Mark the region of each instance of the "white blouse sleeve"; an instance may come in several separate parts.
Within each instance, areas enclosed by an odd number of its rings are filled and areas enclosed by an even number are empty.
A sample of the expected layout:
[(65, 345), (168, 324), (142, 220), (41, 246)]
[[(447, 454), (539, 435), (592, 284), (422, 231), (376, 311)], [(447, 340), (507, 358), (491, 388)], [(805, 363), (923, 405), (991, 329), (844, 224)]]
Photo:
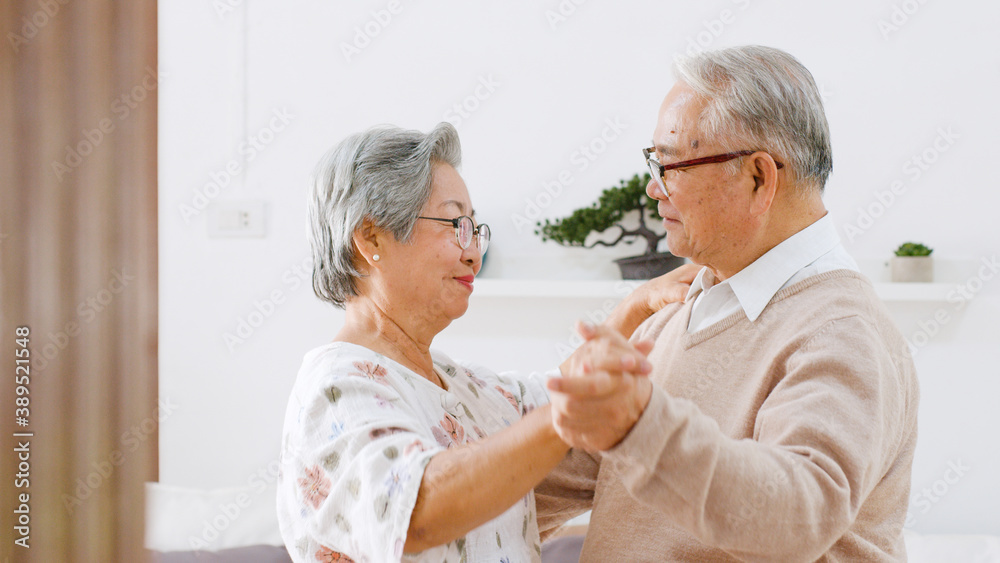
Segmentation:
[(546, 382), (552, 372), (534, 372), (526, 373), (514, 371), (508, 371), (496, 374), (487, 368), (478, 364), (462, 361), (461, 365), (471, 374), (477, 374), (485, 378), (495, 379), (499, 383), (497, 390), (517, 407), (522, 417), (536, 408), (548, 404), (550, 401), (546, 387)]
[(287, 416), (282, 461), (284, 492), (279, 502), (286, 503), (285, 513), (300, 516), (294, 527), (306, 531), (298, 546), (290, 546), (290, 551), (305, 560), (337, 560), (345, 556), (356, 561), (400, 561), (411, 515), (425, 468), (432, 456), (443, 449), (417, 414), (406, 404), (401, 394), (412, 382), (373, 360), (329, 356), (313, 366), (314, 373), (297, 384)]

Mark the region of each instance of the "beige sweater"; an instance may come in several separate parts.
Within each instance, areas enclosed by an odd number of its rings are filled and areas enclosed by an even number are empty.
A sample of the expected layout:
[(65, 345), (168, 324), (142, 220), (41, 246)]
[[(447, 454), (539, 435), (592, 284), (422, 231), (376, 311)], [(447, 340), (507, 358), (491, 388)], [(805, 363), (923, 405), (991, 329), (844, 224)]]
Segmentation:
[(779, 291), (753, 324), (740, 312), (694, 335), (685, 331), (692, 303), (673, 305), (648, 320), (635, 334), (657, 342), (650, 356), (656, 388), (640, 421), (620, 444), (599, 458), (576, 451), (536, 490), (540, 528), (545, 530), (594, 504), (582, 562), (697, 561), (905, 561), (902, 527), (907, 509), (917, 422), (918, 385), (908, 347), (866, 278), (843, 269), (812, 277)]

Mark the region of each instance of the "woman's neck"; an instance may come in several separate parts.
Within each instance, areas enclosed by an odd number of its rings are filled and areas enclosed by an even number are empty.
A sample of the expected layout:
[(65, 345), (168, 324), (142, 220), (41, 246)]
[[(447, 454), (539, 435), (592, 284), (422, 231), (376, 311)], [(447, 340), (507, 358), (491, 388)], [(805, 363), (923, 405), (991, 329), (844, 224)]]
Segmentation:
[(347, 303), (345, 308), (346, 314), (344, 325), (335, 337), (333, 341), (343, 341), (363, 346), (388, 357), (438, 385), (443, 386), (442, 380), (436, 373), (430, 351), (430, 344), (434, 334), (427, 334), (416, 327), (402, 325), (374, 301), (364, 297), (358, 297)]

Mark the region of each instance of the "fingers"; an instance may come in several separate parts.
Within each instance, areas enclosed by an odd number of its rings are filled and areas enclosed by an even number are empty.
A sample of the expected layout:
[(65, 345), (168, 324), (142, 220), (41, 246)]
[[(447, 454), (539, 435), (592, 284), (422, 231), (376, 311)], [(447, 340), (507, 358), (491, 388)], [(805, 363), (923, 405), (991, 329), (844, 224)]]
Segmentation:
[(688, 283), (678, 283), (662, 286), (651, 292), (649, 299), (649, 307), (654, 311), (658, 311), (670, 304), (684, 301), (687, 296), (690, 287)]
[(599, 399), (611, 396), (632, 385), (632, 375), (626, 373), (614, 376), (602, 371), (590, 374), (586, 377), (572, 377), (552, 378), (547, 381), (547, 388), (551, 391), (572, 396), (576, 399)]
[(663, 278), (668, 278), (674, 282), (688, 284), (692, 283), (700, 270), (701, 270), (702, 266), (691, 263), (689, 263), (679, 267), (664, 275)]
[(564, 375), (587, 375), (596, 371), (627, 372), (645, 375), (651, 372), (652, 368), (646, 357), (651, 347), (644, 344), (642, 348), (638, 348), (630, 343), (618, 332), (602, 325), (593, 325), (579, 321), (576, 328), (585, 341), (565, 365), (569, 373), (564, 370)]
[[(553, 383), (553, 387), (565, 388), (569, 393), (553, 392), (551, 412), (553, 425), (562, 440), (573, 447), (594, 451), (606, 450), (617, 444), (629, 433), (644, 411), (652, 391), (652, 384), (644, 377), (600, 375), (606, 376), (602, 382), (590, 382), (591, 378), (569, 378)], [(616, 391), (601, 395), (610, 389)], [(574, 392), (583, 392), (583, 396)]]
[(595, 325), (581, 320), (578, 320), (575, 325), (575, 328), (585, 341), (588, 341), (598, 336), (599, 332), (599, 325)]
[(624, 337), (616, 331), (604, 325), (597, 325), (581, 320), (577, 320), (575, 327), (579, 334), (583, 337), (585, 341), (589, 341), (599, 337), (603, 337), (618, 342), (625, 341)]
[(634, 293), (643, 304), (644, 309), (651, 315), (670, 304), (683, 301), (686, 297), (692, 283), (702, 267), (694, 264), (686, 264), (647, 282), (636, 289)]
[(638, 352), (646, 356), (651, 352), (655, 344), (653, 340), (643, 339), (632, 344)]

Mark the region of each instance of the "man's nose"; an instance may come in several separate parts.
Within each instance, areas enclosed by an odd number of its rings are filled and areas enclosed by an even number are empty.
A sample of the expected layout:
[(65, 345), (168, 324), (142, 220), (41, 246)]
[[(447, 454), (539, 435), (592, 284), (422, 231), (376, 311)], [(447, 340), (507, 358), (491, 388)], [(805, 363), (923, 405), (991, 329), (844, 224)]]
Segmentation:
[(658, 200), (664, 200), (669, 197), (656, 181), (655, 179), (651, 179), (647, 185), (646, 189), (646, 193), (650, 198)]

